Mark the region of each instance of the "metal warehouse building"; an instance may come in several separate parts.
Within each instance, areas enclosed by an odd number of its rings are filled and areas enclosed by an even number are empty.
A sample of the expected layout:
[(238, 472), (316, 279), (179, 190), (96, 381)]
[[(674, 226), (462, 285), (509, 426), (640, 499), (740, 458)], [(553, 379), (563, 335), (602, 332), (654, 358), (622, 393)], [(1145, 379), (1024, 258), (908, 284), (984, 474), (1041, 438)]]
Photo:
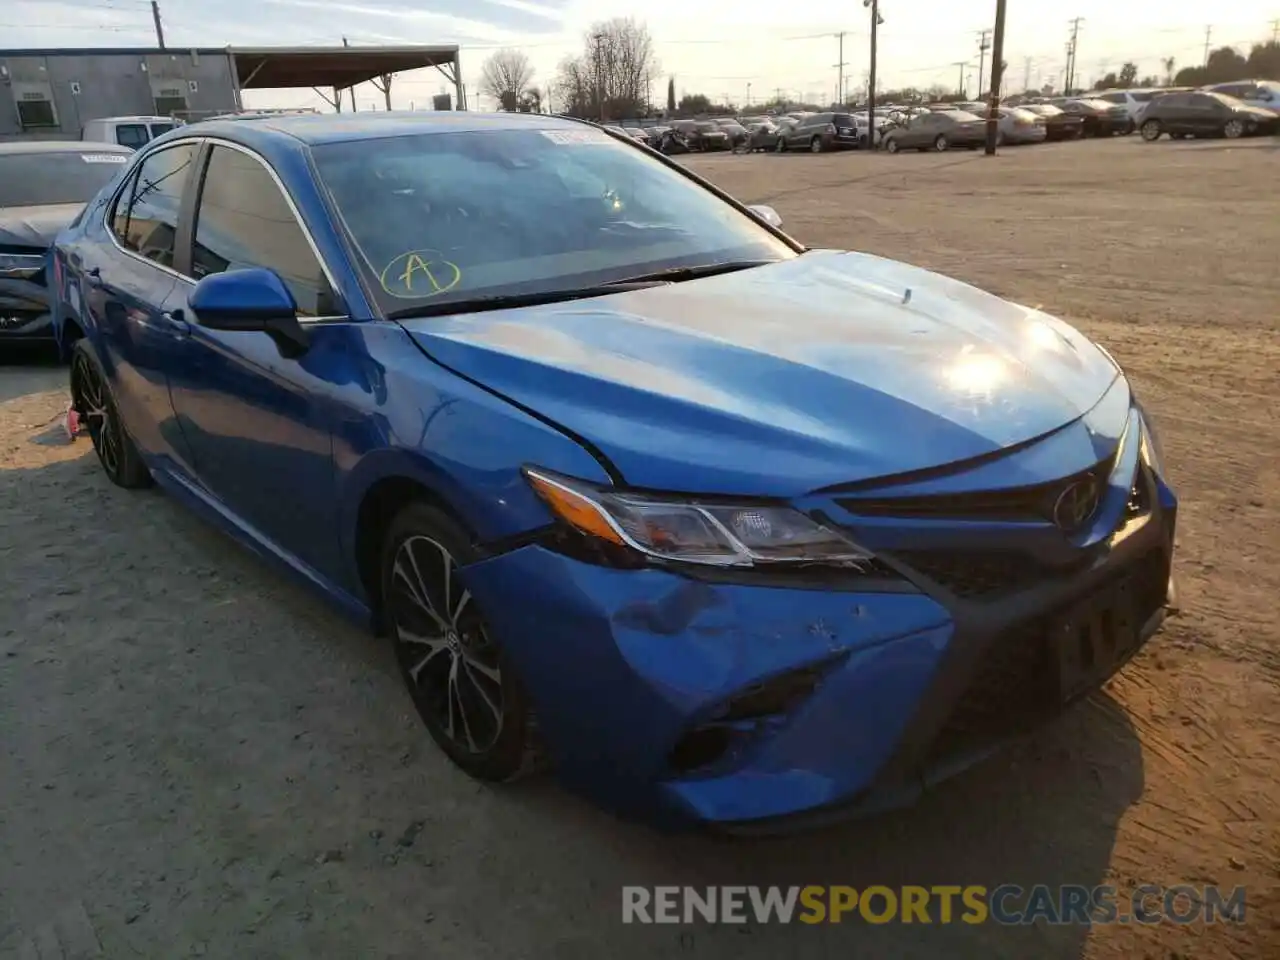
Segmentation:
[(78, 139), (87, 120), (118, 116), (155, 115), (192, 120), (242, 109), (241, 90), (253, 88), (313, 88), (331, 104), (341, 109), (337, 92), (376, 78), (385, 78), (402, 71), (434, 66), (456, 88), (458, 104), (463, 103), (457, 46), (252, 48), (116, 48), (0, 50), (0, 140), (21, 138)]

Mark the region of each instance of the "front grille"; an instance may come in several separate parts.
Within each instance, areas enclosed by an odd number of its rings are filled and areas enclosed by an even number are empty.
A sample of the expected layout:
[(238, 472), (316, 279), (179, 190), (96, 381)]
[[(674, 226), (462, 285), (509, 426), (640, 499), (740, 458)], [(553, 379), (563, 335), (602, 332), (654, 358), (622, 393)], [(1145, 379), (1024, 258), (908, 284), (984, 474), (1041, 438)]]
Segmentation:
[(945, 494), (898, 497), (840, 497), (835, 501), (849, 513), (860, 516), (1004, 522), (1053, 522), (1054, 507), (1062, 493), (1072, 485), (1090, 479), (1101, 486), (1107, 481), (1115, 458), (1109, 458), (1078, 473), (1041, 484), (1007, 489)]
[(1075, 564), (1065, 567), (1047, 567), (1028, 554), (1018, 551), (901, 551), (894, 555), (914, 570), (961, 598), (972, 599), (981, 598), (988, 599), (1029, 588), (1045, 581), (1071, 574), (1088, 565), (1094, 556), (1090, 553), (1083, 555)]
[[(931, 745), (927, 763), (939, 762), (1020, 734), (1060, 711), (1064, 705), (1057, 661), (1050, 639), (1068, 614), (1068, 607), (1008, 629), (993, 640), (969, 684)], [(1133, 623), (1140, 627), (1164, 605), (1169, 572), (1166, 554), (1156, 549), (1100, 587), (1118, 604), (1126, 604)]]

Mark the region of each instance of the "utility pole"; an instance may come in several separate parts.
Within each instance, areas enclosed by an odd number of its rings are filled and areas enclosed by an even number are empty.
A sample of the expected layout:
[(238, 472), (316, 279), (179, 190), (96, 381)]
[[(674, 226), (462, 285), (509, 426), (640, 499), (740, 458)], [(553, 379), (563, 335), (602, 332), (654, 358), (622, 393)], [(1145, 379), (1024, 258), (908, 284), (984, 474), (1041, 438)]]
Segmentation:
[(998, 135), (998, 115), (1003, 76), (1003, 50), (1005, 26), (1006, 0), (996, 0), (996, 12), (995, 17), (989, 107), (986, 128), (985, 154), (992, 157), (996, 154)]
[(1030, 89), (1031, 71), (1033, 59), (1027, 56), (1024, 60), (1024, 78), (1023, 89), (1024, 93)]
[(1207, 25), (1205, 31), (1204, 56), (1204, 65), (1207, 66), (1209, 60), (1212, 32), (1213, 28), (1212, 25)]
[(602, 33), (593, 34), (596, 47), (596, 90), (599, 108), (599, 121), (604, 124), (606, 117), (605, 110), (603, 84), (603, 63), (601, 49), (602, 42), (607, 36)]
[(873, 150), (876, 145), (876, 135), (878, 128), (875, 113), (878, 26), (884, 22), (879, 13), (879, 0), (863, 0), (863, 4), (870, 12), (870, 57), (868, 81), (868, 103), (867, 110), (868, 132), (868, 147)]
[(985, 59), (987, 50), (990, 49), (991, 30), (983, 30), (979, 32), (979, 45), (980, 59), (978, 71), (978, 96), (981, 97), (983, 92), (983, 80), (985, 68)]
[(1086, 19), (1082, 17), (1077, 17), (1069, 22), (1072, 29), (1068, 49), (1068, 60), (1064, 93), (1069, 96), (1075, 82), (1075, 71), (1077, 60), (1078, 36), (1080, 25)]
[(158, 45), (161, 50), (165, 49), (165, 42), (158, 0), (151, 0), (151, 8)]
[(969, 64), (967, 60), (963, 60), (952, 63), (959, 68), (959, 76), (957, 93), (962, 100), (965, 93), (965, 70)]
[(1271, 43), (1280, 43), (1280, 18), (1271, 20), (1272, 34)]
[(746, 85), (746, 103), (747, 107), (751, 107), (751, 101), (752, 93), (751, 95), (752, 84), (749, 80)]
[(839, 103), (844, 89), (844, 68), (848, 64), (844, 61), (843, 44), (845, 33), (843, 31), (836, 34), (838, 41), (838, 62), (834, 65), (838, 71), (836, 102)]

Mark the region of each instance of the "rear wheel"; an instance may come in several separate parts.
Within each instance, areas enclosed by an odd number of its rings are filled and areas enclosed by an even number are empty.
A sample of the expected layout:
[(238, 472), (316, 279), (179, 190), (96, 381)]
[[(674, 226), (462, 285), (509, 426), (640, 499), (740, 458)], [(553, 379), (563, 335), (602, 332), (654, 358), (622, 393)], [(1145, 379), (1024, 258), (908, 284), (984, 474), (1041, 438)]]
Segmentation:
[(1224, 136), (1230, 139), (1235, 139), (1243, 136), (1245, 130), (1245, 126), (1243, 122), (1237, 119), (1233, 119), (1226, 122), (1223, 128), (1223, 132)]
[(411, 503), (393, 520), (383, 546), (381, 576), (384, 608), (402, 677), (422, 720), (436, 743), (462, 769), (477, 779), (500, 782), (513, 780), (543, 765), (532, 709), (513, 668), (492, 635), (480, 605), (466, 587), (460, 570), (481, 558), (470, 537), (443, 511), (424, 503)]
[(1140, 134), (1143, 140), (1149, 142), (1153, 142), (1159, 139), (1163, 132), (1160, 121), (1152, 119), (1144, 122), (1140, 128)]
[(775, 143), (774, 152), (781, 153), (786, 151), (786, 142), (784, 137), (779, 136)]
[(884, 142), (884, 149), (891, 154), (896, 154), (900, 149), (897, 138), (890, 138)]
[(152, 484), (152, 477), (124, 425), (104, 374), (87, 341), (82, 338), (74, 343), (71, 365), (71, 381), (72, 403), (84, 423), (104, 472), (112, 483), (127, 489), (145, 488)]
[(820, 137), (814, 136), (810, 143), (810, 151), (815, 154), (823, 152), (823, 143)]
[(933, 143), (933, 147), (936, 152), (945, 152), (949, 147), (949, 142), (946, 136), (940, 133)]

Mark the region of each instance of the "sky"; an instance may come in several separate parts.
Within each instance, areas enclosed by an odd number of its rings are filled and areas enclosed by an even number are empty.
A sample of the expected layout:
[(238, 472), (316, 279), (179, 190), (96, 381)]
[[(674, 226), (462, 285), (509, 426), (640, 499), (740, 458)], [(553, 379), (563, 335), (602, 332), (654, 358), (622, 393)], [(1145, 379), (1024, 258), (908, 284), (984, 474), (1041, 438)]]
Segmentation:
[[(864, 91), (869, 54), (869, 12), (856, 0), (787, 0), (786, 4), (732, 0), (646, 0), (644, 4), (614, 0), (158, 0), (168, 46), (340, 45), (344, 36), (353, 44), (460, 44), (463, 77), (472, 109), (493, 109), (497, 105), (478, 91), (483, 60), (502, 47), (522, 49), (534, 64), (536, 85), (549, 84), (562, 57), (581, 52), (590, 23), (616, 16), (631, 16), (645, 23), (654, 39), (658, 67), (653, 98), (663, 101), (667, 77), (674, 75), (678, 94), (699, 93), (738, 104), (763, 101), (781, 92), (790, 99), (826, 102), (834, 98), (842, 71), (848, 92)], [(1162, 58), (1174, 57), (1179, 67), (1203, 63), (1207, 29), (1213, 46), (1247, 46), (1280, 35), (1280, 0), (1008, 0), (1006, 41), (1007, 90), (1062, 80), (1071, 18), (1080, 17), (1076, 75), (1090, 81), (1133, 60), (1142, 75), (1163, 75)], [(964, 70), (968, 93), (977, 91), (980, 33), (994, 22), (995, 0), (881, 0), (877, 87), (883, 89), (940, 84), (955, 90)], [(0, 0), (0, 43), (7, 47), (153, 46), (155, 37), (149, 0)], [(395, 108), (425, 107), (446, 85), (435, 70), (398, 75), (391, 91)], [(326, 107), (312, 91), (247, 91), (246, 107)], [(369, 84), (355, 91), (359, 109), (382, 108), (382, 95)], [(842, 30), (844, 69), (839, 69)]]

